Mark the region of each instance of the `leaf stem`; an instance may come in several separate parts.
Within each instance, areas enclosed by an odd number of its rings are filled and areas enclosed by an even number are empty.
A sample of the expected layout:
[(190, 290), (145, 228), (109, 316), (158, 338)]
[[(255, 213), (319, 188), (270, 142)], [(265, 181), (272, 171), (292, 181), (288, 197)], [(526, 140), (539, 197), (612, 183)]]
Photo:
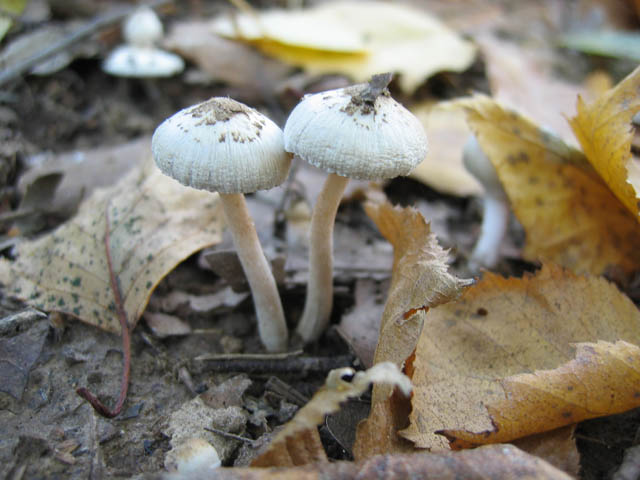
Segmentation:
[(111, 409), (105, 405), (85, 387), (77, 388), (76, 393), (89, 402), (95, 410), (101, 415), (108, 418), (114, 418), (121, 412), (127, 396), (130, 373), (131, 350), (130, 346), (131, 340), (129, 326), (119, 283), (114, 270), (111, 256), (110, 239), (109, 205), (108, 202), (105, 208), (105, 234), (104, 241), (106, 257), (110, 280), (111, 288), (113, 293), (115, 306), (120, 323), (124, 357), (123, 362), (123, 371), (119, 397), (115, 407)]

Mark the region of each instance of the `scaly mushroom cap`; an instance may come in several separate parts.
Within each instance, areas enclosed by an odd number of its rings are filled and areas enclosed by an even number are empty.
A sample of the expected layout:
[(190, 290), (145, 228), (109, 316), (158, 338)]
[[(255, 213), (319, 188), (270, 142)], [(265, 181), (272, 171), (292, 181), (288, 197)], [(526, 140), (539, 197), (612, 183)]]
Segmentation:
[(161, 50), (154, 47), (141, 47), (130, 45), (121, 45), (112, 51), (102, 65), (103, 70), (108, 73), (115, 76), (141, 78), (166, 77), (172, 76), (181, 72), (184, 68), (184, 62), (182, 58), (172, 53)]
[(390, 96), (386, 89), (372, 92), (372, 85), (368, 83), (306, 96), (292, 111), (284, 128), (285, 149), (297, 155), (306, 161), (328, 172), (351, 178), (365, 180), (377, 180), (406, 175), (425, 158), (427, 151), (427, 140), (423, 127), (418, 119)]
[(156, 129), (152, 138), (152, 150), (155, 161), (162, 172), (183, 184), (194, 188), (225, 193), (249, 193), (274, 187), (286, 180), (292, 157), (284, 151), (282, 131), (276, 124), (257, 111), (229, 98), (215, 97), (207, 101), (182, 110), (167, 119)]

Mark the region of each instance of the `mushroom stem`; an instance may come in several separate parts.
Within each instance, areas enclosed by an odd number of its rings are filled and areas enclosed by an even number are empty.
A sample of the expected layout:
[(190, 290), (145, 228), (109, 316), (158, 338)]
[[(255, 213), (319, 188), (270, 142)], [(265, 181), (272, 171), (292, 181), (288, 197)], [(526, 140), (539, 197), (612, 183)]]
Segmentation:
[(308, 281), (304, 311), (296, 332), (301, 336), (305, 343), (316, 340), (327, 326), (332, 309), (333, 299), (333, 232), (336, 214), (341, 199), (349, 180), (348, 178), (331, 173), (327, 178), (313, 210), (311, 221), (309, 281)]
[(499, 247), (506, 232), (509, 215), (509, 207), (504, 198), (486, 194), (483, 199), (483, 217), (480, 236), (472, 253), (469, 264), (473, 270), (478, 270), (480, 267), (491, 268), (495, 267), (499, 257)]
[(227, 225), (231, 233), (238, 255), (251, 289), (257, 317), (259, 337), (268, 351), (273, 352), (286, 350), (288, 342), (288, 333), (282, 305), (275, 280), (269, 265), (261, 247), (254, 224), (249, 214), (243, 194), (239, 193), (220, 194)]

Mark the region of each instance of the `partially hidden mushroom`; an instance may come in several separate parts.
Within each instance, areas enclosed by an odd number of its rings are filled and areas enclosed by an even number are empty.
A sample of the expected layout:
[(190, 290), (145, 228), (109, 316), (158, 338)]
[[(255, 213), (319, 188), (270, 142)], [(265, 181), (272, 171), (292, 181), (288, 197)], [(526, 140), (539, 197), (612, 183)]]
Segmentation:
[(408, 174), (418, 164), (424, 160), (427, 152), (427, 139), (422, 125), (418, 119), (390, 96), (387, 86), (391, 79), (391, 74), (375, 75), (370, 82), (306, 96), (292, 111), (284, 127), (285, 149), (329, 174), (314, 207), (311, 221), (309, 278), (303, 314), (296, 331), (305, 342), (316, 340), (326, 328), (329, 321), (333, 303), (333, 229), (339, 203), (350, 178), (365, 180), (380, 180)]
[(463, 153), (463, 163), (465, 167), (482, 185), (484, 189), (481, 231), (469, 260), (469, 267), (471, 271), (477, 271), (481, 268), (494, 268), (499, 260), (499, 249), (507, 229), (510, 209), (507, 197), (493, 165), (482, 149), (476, 137), (471, 135), (464, 146)]
[(141, 6), (131, 15), (125, 21), (123, 25), (123, 36), (126, 43), (115, 48), (108, 56), (102, 66), (104, 71), (114, 76), (143, 78), (150, 77), (166, 77), (175, 75), (185, 69), (184, 61), (178, 55), (159, 49), (154, 45), (162, 38), (163, 30), (161, 21), (152, 9), (147, 6)]
[(163, 173), (190, 187), (219, 193), (228, 227), (252, 292), (257, 317), (260, 339), (268, 351), (284, 351), (288, 342), (288, 332), (281, 302), (274, 277), (260, 245), (254, 224), (249, 214), (243, 194), (272, 188), (283, 182), (287, 177), (292, 157), (284, 151), (282, 132), (278, 126), (259, 112), (229, 98), (213, 98), (207, 101), (180, 111), (163, 122), (155, 131), (152, 138), (152, 152), (157, 165)]

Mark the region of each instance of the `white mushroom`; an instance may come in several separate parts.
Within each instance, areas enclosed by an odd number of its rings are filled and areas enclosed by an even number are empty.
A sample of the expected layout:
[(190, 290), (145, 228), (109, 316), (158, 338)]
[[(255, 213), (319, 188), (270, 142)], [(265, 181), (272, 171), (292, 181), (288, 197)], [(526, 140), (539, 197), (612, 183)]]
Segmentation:
[(219, 192), (226, 219), (252, 292), (257, 315), (259, 335), (268, 351), (281, 351), (287, 348), (288, 334), (281, 302), (273, 275), (260, 245), (255, 227), (247, 209), (243, 194), (271, 188), (282, 183), (287, 176), (292, 157), (284, 151), (282, 133), (278, 126), (259, 112), (229, 98), (213, 98), (205, 102), (180, 111), (158, 126), (152, 138), (152, 152), (157, 165), (163, 173), (190, 187)]
[(141, 47), (150, 47), (157, 43), (162, 37), (164, 33), (162, 23), (154, 10), (147, 6), (141, 6), (132, 14), (126, 18), (122, 28), (124, 40), (129, 44)]
[(284, 127), (285, 149), (329, 173), (313, 211), (311, 223), (309, 280), (303, 316), (297, 327), (297, 332), (305, 342), (316, 340), (327, 326), (332, 309), (333, 295), (332, 238), (336, 212), (349, 179), (379, 180), (407, 174), (426, 157), (427, 139), (420, 121), (391, 97), (386, 87), (392, 76), (388, 74), (376, 76), (368, 83), (306, 96), (293, 110)]
[(126, 19), (123, 25), (123, 37), (127, 43), (116, 48), (109, 54), (102, 67), (104, 71), (114, 76), (143, 78), (148, 77), (166, 77), (175, 75), (183, 70), (185, 65), (183, 59), (177, 55), (157, 48), (153, 45), (161, 39), (163, 32), (162, 24), (153, 10), (146, 6), (142, 6)]
[(499, 247), (506, 232), (509, 215), (509, 206), (507, 197), (493, 165), (481, 148), (477, 138), (472, 135), (466, 142), (463, 152), (463, 162), (466, 168), (483, 186), (485, 191), (483, 199), (483, 216), (480, 234), (469, 261), (469, 268), (474, 271), (478, 271), (481, 267), (488, 268), (494, 268), (499, 258)]

